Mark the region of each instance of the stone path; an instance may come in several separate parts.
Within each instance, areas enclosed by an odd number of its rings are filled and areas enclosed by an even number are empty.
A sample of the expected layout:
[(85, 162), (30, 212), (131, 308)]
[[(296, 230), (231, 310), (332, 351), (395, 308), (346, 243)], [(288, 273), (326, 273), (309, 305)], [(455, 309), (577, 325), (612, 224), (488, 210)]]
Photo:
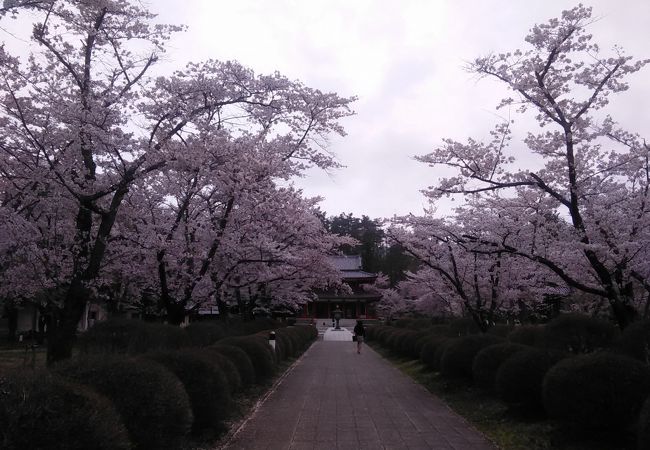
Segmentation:
[(497, 449), (487, 439), (439, 400), (394, 367), (365, 345), (360, 356), (356, 352), (356, 344), (350, 341), (316, 341), (278, 385), (276, 389), (223, 448), (228, 449), (274, 450), (287, 449), (354, 449), (433, 449), (440, 450)]

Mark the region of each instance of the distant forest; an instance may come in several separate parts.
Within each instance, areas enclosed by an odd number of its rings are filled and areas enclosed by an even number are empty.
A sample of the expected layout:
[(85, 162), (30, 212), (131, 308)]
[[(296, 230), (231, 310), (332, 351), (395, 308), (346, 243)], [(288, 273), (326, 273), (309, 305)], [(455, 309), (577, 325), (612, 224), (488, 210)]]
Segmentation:
[(342, 213), (337, 216), (328, 217), (322, 212), (319, 216), (328, 231), (339, 236), (347, 236), (356, 239), (359, 243), (353, 246), (344, 244), (340, 249), (345, 255), (362, 255), (362, 267), (364, 271), (387, 275), (390, 287), (394, 287), (405, 278), (406, 272), (418, 270), (418, 263), (412, 257), (405, 253), (403, 247), (397, 244), (388, 244), (383, 227), (384, 219), (371, 219), (367, 216), (355, 217), (351, 213), (347, 214)]

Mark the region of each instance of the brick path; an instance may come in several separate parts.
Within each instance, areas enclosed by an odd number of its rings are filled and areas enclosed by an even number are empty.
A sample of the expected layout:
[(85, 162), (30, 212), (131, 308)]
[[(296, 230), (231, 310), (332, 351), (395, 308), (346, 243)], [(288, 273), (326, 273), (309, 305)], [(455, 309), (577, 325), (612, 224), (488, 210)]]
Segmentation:
[(496, 449), (493, 444), (440, 401), (395, 368), (365, 345), (361, 355), (356, 354), (356, 344), (352, 342), (316, 341), (250, 419), (223, 448), (260, 450), (283, 449), (434, 449), (439, 450)]

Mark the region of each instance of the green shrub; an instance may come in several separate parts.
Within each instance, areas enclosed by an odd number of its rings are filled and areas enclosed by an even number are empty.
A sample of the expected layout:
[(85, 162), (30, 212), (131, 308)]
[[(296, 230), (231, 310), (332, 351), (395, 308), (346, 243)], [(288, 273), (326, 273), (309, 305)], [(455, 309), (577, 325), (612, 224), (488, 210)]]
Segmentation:
[(232, 404), (230, 387), (223, 371), (205, 356), (195, 352), (185, 350), (181, 351), (160, 352), (143, 355), (147, 358), (151, 359), (163, 365), (177, 376), (182, 383), (189, 397), (194, 419), (192, 428), (193, 432), (198, 433), (208, 430), (219, 431), (224, 430), (224, 421), (228, 417)]
[(636, 420), (644, 400), (650, 393), (650, 369), (640, 362), (629, 357), (607, 353), (600, 353), (581, 356), (563, 360), (550, 369), (544, 378), (543, 389), (543, 400), (545, 408), (549, 415), (564, 422), (587, 428), (621, 428)]
[(492, 391), (495, 387), (496, 374), (502, 363), (513, 354), (519, 351), (524, 350), (529, 347), (523, 345), (510, 342), (504, 342), (488, 346), (480, 350), (476, 355), (473, 362), (472, 369), (473, 378), (475, 385), (484, 389)]
[(191, 322), (184, 330), (188, 337), (189, 344), (197, 347), (205, 347), (213, 344), (219, 340), (227, 336), (227, 332), (225, 328), (222, 324), (211, 321), (204, 321), (200, 322)]
[(420, 361), (426, 366), (431, 369), (436, 371), (440, 369), (439, 362), (437, 355), (438, 348), (442, 346), (446, 342), (451, 339), (443, 336), (429, 336), (422, 346), (420, 353)]
[(447, 324), (447, 328), (450, 334), (448, 335), (451, 337), (458, 337), (481, 333), (480, 329), (472, 317), (464, 317), (462, 318), (458, 318), (451, 321)]
[(500, 337), (488, 334), (477, 334), (462, 337), (454, 340), (446, 349), (442, 357), (440, 367), (442, 375), (448, 378), (461, 378), (472, 379), (472, 366), (475, 355), (482, 349), (486, 347), (504, 341)]
[(517, 326), (509, 333), (507, 337), (510, 342), (531, 346), (537, 346), (541, 342), (544, 331), (544, 326), (528, 324), (526, 325), (521, 325)]
[(77, 340), (77, 347), (82, 354), (102, 354), (109, 353), (138, 354), (154, 350), (182, 348), (188, 344), (187, 335), (181, 328), (169, 325), (149, 323), (134, 319), (111, 319), (97, 323)]
[(403, 319), (398, 319), (394, 321), (394, 326), (398, 328), (403, 328), (411, 330), (421, 330), (430, 327), (432, 323), (431, 319), (427, 318), (421, 318), (417, 319), (411, 318), (401, 318)]
[(642, 320), (633, 323), (623, 330), (616, 344), (617, 349), (622, 353), (638, 360), (646, 364), (650, 364), (650, 320)]
[(532, 410), (540, 410), (542, 406), (542, 384), (544, 377), (549, 369), (566, 355), (562, 353), (536, 348), (529, 348), (513, 354), (503, 362), (497, 372), (495, 385), (500, 398), (507, 403), (520, 406)]
[(235, 319), (231, 320), (228, 329), (228, 334), (232, 336), (246, 336), (255, 334), (262, 331), (274, 330), (282, 327), (282, 324), (270, 318), (259, 317), (252, 320), (241, 320)]
[(191, 351), (196, 353), (207, 360), (212, 364), (217, 366), (224, 374), (231, 392), (237, 392), (242, 390), (243, 386), (242, 380), (237, 366), (226, 356), (213, 347), (205, 347)]
[(389, 326), (378, 326), (378, 328), (376, 332), (376, 339), (379, 344), (383, 346), (387, 346), (386, 342), (387, 338), (391, 335), (394, 328)]
[(548, 323), (544, 328), (544, 332), (542, 336), (542, 344), (545, 348), (558, 350), (576, 354), (582, 354), (589, 353), (609, 347), (617, 335), (618, 330), (613, 324), (604, 320), (579, 314), (568, 314), (559, 317)]
[(399, 341), (399, 353), (404, 356), (410, 358), (415, 359), (419, 358), (420, 353), (423, 343), (424, 342), (420, 343), (420, 339), (429, 335), (427, 331), (422, 330), (418, 331), (412, 331), (404, 335)]
[(255, 383), (255, 369), (251, 360), (247, 353), (240, 348), (235, 346), (227, 345), (220, 343), (208, 348), (223, 355), (233, 363), (237, 369), (242, 383), (242, 387), (245, 388)]
[(240, 337), (232, 337), (221, 340), (220, 343), (231, 345), (241, 348), (249, 357), (255, 370), (255, 380), (259, 383), (271, 377), (275, 372), (275, 356), (273, 350), (266, 339), (260, 336), (244, 336)]
[(445, 324), (438, 324), (430, 327), (426, 329), (427, 333), (430, 335), (435, 335), (449, 337), (457, 337), (456, 331)]
[(284, 338), (285, 344), (284, 348), (285, 350), (285, 359), (293, 358), (299, 354), (300, 343), (296, 336), (292, 333), (283, 329), (279, 329), (276, 333), (277, 336)]
[(184, 348), (189, 346), (189, 339), (187, 334), (183, 329), (178, 326), (158, 323), (149, 323), (149, 328), (154, 345), (148, 351), (161, 350), (174, 350)]
[(17, 372), (0, 378), (0, 445), (6, 450), (39, 449), (64, 450), (83, 450), (87, 449), (108, 450), (126, 450), (132, 448), (127, 431), (118, 413), (112, 403), (87, 387), (72, 383), (46, 372)]
[(489, 334), (495, 335), (503, 338), (507, 338), (510, 333), (512, 332), (514, 327), (510, 325), (504, 324), (496, 324), (488, 329), (487, 332)]
[(639, 416), (638, 427), (638, 450), (646, 450), (650, 448), (650, 397), (648, 397), (645, 402), (643, 406)]
[(394, 352), (397, 352), (399, 339), (406, 333), (410, 332), (404, 329), (392, 328), (388, 333), (384, 335), (385, 346)]
[(89, 386), (111, 400), (122, 417), (134, 444), (140, 449), (178, 449), (183, 438), (190, 429), (192, 422), (192, 412), (188, 396), (180, 380), (162, 365), (148, 360), (114, 356), (112, 357), (103, 356), (65, 362), (54, 367), (55, 371), (65, 377), (78, 383)]

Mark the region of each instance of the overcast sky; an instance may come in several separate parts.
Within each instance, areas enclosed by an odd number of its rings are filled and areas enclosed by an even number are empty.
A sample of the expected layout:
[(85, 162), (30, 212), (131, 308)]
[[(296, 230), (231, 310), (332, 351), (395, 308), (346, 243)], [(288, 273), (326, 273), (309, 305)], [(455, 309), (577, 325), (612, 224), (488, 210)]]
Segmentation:
[[(349, 212), (374, 218), (422, 212), (427, 203), (419, 191), (434, 183), (439, 173), (411, 158), (429, 152), (446, 137), (463, 140), (470, 136), (483, 139), (506, 111), (496, 111), (495, 106), (506, 93), (503, 87), (489, 80), (478, 80), (463, 69), (466, 62), (489, 53), (525, 48), (523, 38), (535, 23), (543, 23), (578, 3), (564, 0), (399, 0), (185, 0), (155, 0), (148, 3), (161, 22), (186, 24), (190, 29), (171, 40), (166, 65), (181, 67), (185, 62), (209, 59), (230, 60), (235, 59), (259, 73), (278, 71), (311, 87), (345, 96), (357, 95), (359, 99), (353, 106), (357, 114), (344, 121), (348, 136), (332, 139), (330, 148), (346, 167), (330, 174), (314, 172), (297, 183), (308, 196), (323, 196), (322, 208), (330, 215)], [(646, 0), (601, 0), (584, 3), (594, 8), (594, 16), (600, 19), (589, 29), (604, 52), (616, 44), (637, 58), (650, 58), (650, 3)], [(609, 112), (623, 125), (650, 138), (647, 126), (650, 118), (650, 68), (631, 78), (631, 90), (613, 100)]]

